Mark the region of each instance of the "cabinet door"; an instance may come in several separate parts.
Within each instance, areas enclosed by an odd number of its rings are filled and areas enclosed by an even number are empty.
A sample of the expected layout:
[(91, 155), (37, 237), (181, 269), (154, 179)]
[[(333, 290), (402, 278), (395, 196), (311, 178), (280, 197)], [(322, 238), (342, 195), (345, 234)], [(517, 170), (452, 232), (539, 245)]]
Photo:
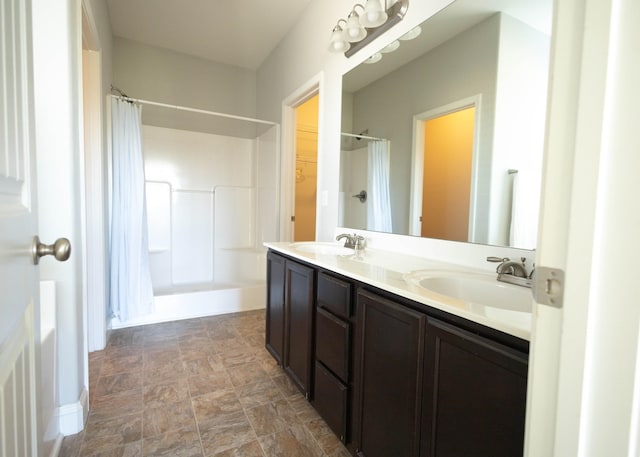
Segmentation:
[(430, 319), (427, 326), (424, 391), (433, 393), (424, 395), (423, 412), (421, 457), (443, 457), (472, 456), (476, 457), (521, 456), (523, 452), (528, 355), (436, 320)]
[(420, 420), (420, 409), (426, 316), (394, 302), (365, 291), (360, 291), (357, 298), (359, 335), (358, 400), (357, 447), (358, 455), (369, 457), (401, 457), (418, 455)]
[(306, 397), (310, 396), (312, 361), (313, 324), (315, 273), (314, 269), (292, 261), (287, 260), (285, 266), (285, 282), (286, 286), (285, 303), (286, 326), (285, 337), (284, 368), (294, 382)]
[(285, 331), (285, 259), (269, 250), (267, 254), (267, 291), (266, 314), (266, 348), (281, 366), (283, 362)]

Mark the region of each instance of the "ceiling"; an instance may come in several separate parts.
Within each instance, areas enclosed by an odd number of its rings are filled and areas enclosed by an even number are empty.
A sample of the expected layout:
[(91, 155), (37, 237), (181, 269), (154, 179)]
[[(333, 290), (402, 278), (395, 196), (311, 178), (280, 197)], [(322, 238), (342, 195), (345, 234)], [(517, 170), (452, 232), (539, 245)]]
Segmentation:
[(311, 0), (107, 0), (112, 31), (115, 36), (225, 64), (256, 70), (293, 26)]

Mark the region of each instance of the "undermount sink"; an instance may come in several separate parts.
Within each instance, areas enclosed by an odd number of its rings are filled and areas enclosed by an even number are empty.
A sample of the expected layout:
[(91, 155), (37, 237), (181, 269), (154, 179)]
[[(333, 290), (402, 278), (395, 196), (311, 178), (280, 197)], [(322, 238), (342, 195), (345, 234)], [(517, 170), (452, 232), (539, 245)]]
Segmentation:
[(406, 280), (426, 290), (445, 296), (490, 308), (511, 311), (528, 313), (532, 312), (532, 297), (530, 289), (505, 283), (498, 282), (494, 275), (447, 271), (431, 270), (424, 270), (410, 273), (405, 276)]
[(326, 255), (353, 255), (355, 251), (353, 249), (347, 248), (339, 244), (334, 243), (312, 242), (298, 242), (291, 245), (295, 250), (302, 252)]

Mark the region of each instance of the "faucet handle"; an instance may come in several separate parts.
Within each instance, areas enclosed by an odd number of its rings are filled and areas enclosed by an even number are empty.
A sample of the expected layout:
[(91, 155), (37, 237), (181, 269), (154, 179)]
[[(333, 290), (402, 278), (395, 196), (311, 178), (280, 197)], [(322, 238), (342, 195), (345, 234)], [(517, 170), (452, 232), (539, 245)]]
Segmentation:
[(503, 257), (505, 258), (493, 256), (490, 256), (486, 258), (486, 261), (490, 262), (499, 263), (505, 262), (510, 260), (509, 258)]

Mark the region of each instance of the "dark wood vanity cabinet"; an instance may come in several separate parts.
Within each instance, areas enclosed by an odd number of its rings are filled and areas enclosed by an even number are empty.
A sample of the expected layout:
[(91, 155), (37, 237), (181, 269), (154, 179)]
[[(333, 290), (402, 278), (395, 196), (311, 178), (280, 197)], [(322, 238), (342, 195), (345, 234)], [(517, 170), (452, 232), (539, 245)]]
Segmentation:
[(300, 390), (308, 399), (311, 394), (312, 383), (313, 345), (313, 331), (315, 295), (315, 269), (311, 267), (289, 259), (269, 251), (267, 258), (267, 280), (266, 347)]
[(357, 400), (356, 452), (359, 457), (405, 457), (418, 455), (420, 432), (420, 419), (425, 333), (427, 316), (421, 313), (370, 292), (360, 290), (357, 295), (359, 339), (358, 344), (359, 361), (356, 392)]
[(352, 454), (359, 457), (519, 457), (523, 449), (528, 357), (528, 343), (520, 339), (358, 282), (270, 251), (268, 255), (266, 346), (333, 431), (346, 445)]
[(523, 452), (528, 361), (528, 354), (435, 319), (428, 319), (426, 335), (423, 398), (422, 406), (421, 457), (439, 457), (472, 456), (476, 457), (521, 456)]

